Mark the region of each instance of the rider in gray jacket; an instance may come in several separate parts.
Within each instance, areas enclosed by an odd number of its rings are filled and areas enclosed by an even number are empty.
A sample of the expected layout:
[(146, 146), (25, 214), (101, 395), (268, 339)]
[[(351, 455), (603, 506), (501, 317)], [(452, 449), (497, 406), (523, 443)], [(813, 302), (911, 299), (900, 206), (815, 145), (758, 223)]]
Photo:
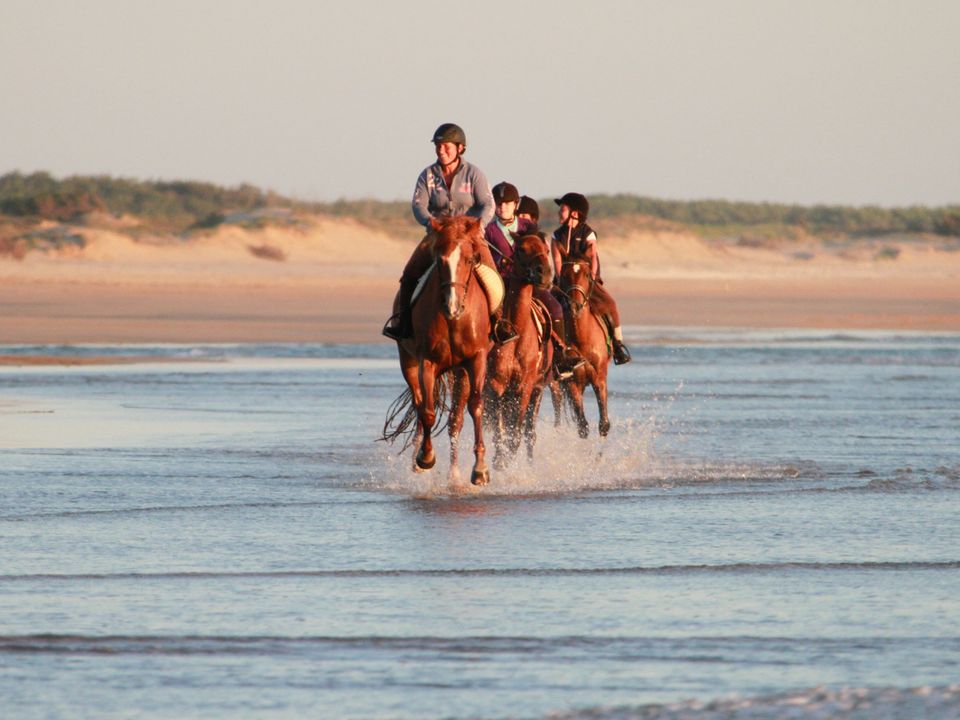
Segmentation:
[[(481, 170), (463, 159), (462, 155), (466, 148), (466, 137), (462, 128), (452, 123), (445, 123), (437, 128), (432, 139), (438, 161), (424, 169), (417, 180), (412, 201), (412, 211), (417, 221), (428, 229), (431, 219), (447, 216), (469, 216), (480, 219), (480, 227), (484, 228), (494, 216), (495, 206), (488, 180)], [(412, 296), (419, 279), (430, 267), (432, 261), (429, 233), (415, 249), (402, 274), (395, 307), (396, 313), (383, 329), (383, 335), (399, 341), (413, 335), (411, 308)], [(506, 324), (501, 322), (502, 308), (492, 310), (493, 337), (499, 344), (512, 341), (518, 337)], [(481, 263), (496, 271), (496, 267), (488, 246), (482, 239), (476, 244)]]

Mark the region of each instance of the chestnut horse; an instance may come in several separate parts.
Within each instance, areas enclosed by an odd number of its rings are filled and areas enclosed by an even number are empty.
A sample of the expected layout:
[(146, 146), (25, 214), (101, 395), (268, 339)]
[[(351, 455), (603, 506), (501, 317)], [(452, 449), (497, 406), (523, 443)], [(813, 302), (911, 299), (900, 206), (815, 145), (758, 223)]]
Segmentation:
[(549, 287), (551, 272), (548, 246), (541, 235), (516, 237), (512, 268), (505, 279), (504, 318), (512, 323), (519, 337), (517, 341), (495, 347), (490, 353), (487, 373), (486, 402), (487, 415), (493, 425), (495, 448), (494, 467), (500, 469), (505, 465), (504, 448), (512, 458), (519, 448), (522, 433), (526, 440), (528, 457), (532, 458), (536, 438), (535, 425), (544, 386), (552, 364), (553, 346), (549, 339), (550, 324), (549, 317), (539, 319), (543, 325), (538, 327), (533, 315), (533, 287), (544, 288)]
[(560, 287), (566, 298), (565, 318), (570, 342), (578, 348), (586, 363), (575, 371), (573, 377), (564, 383), (564, 389), (576, 418), (580, 437), (585, 438), (589, 435), (589, 426), (583, 408), (583, 398), (585, 387), (591, 385), (597, 400), (599, 412), (599, 434), (605, 437), (611, 428), (607, 410), (607, 376), (610, 359), (608, 341), (602, 320), (594, 315), (589, 306), (595, 282), (591, 269), (591, 260), (588, 256), (572, 254), (565, 255), (561, 249)]
[(475, 245), (483, 241), (479, 219), (460, 216), (431, 221), (433, 268), (412, 311), (414, 338), (398, 342), (401, 370), (409, 388), (417, 416), (416, 436), (419, 440), (419, 449), (415, 458), (416, 468), (427, 471), (436, 463), (431, 434), (437, 415), (435, 400), (435, 384), (441, 375), (452, 371), (454, 378), (448, 428), (450, 440), (450, 481), (457, 479), (458, 441), (463, 422), (463, 407), (468, 404), (475, 431), (474, 449), (475, 459), (470, 481), (477, 486), (489, 483), (482, 432), (483, 389), (490, 346), (490, 315), (487, 298), (474, 270), (479, 261)]

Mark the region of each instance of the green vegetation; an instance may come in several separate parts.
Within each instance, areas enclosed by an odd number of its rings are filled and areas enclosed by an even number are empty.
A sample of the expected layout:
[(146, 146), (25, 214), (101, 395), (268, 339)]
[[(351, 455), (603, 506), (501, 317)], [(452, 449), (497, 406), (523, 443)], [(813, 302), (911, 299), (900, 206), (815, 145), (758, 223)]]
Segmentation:
[[(65, 222), (93, 211), (136, 216), (152, 229), (177, 232), (215, 227), (235, 215), (282, 207), (292, 212), (312, 212), (350, 219), (392, 235), (411, 236), (420, 232), (412, 220), (408, 203), (361, 200), (320, 203), (301, 202), (247, 185), (229, 188), (201, 182), (141, 181), (103, 176), (79, 176), (57, 179), (46, 173), (22, 174), (16, 171), (0, 177), (0, 214), (12, 219), (42, 218)], [(790, 238), (802, 233), (822, 236), (869, 237), (911, 234), (930, 234), (960, 238), (960, 206), (889, 208), (875, 207), (811, 206), (734, 202), (716, 200), (674, 201), (620, 194), (591, 196), (591, 218), (606, 229), (626, 229), (644, 217), (676, 223), (711, 236), (735, 236), (749, 243), (762, 243), (773, 237)], [(540, 200), (546, 228), (552, 227), (554, 205), (552, 199)], [(256, 218), (251, 222), (270, 223), (270, 216)]]
[(671, 201), (627, 195), (601, 195), (591, 198), (591, 216), (597, 220), (633, 214), (645, 215), (703, 229), (741, 231), (745, 228), (754, 228), (756, 234), (766, 235), (781, 228), (800, 228), (813, 235), (840, 234), (851, 236), (875, 236), (914, 233), (960, 236), (960, 204), (938, 208), (916, 207), (899, 208), (827, 206), (823, 205), (812, 206), (735, 202), (715, 200), (689, 201)]

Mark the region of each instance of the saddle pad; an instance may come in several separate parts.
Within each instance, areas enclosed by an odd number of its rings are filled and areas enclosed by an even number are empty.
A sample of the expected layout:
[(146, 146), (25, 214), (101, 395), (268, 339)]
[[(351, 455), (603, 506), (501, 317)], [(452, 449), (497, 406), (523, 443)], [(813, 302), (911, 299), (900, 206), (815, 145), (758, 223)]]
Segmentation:
[(505, 294), (505, 288), (503, 280), (499, 273), (494, 269), (482, 264), (475, 265), (475, 271), (482, 287), (486, 293), (491, 313), (495, 312), (501, 305)]

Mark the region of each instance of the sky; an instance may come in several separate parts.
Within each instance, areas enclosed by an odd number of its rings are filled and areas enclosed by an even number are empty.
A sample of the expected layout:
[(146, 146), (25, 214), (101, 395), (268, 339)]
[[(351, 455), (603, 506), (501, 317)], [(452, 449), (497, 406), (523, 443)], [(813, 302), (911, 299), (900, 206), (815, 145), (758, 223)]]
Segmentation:
[(0, 22), (0, 173), (44, 171), (57, 175), (104, 174), (148, 180), (202, 180), (228, 185), (247, 183), (305, 200), (361, 199), (408, 200), (419, 172), (433, 161), (432, 132), (442, 122), (457, 122), (468, 135), (467, 159), (481, 167), (492, 183), (507, 179), (535, 198), (568, 192), (634, 194), (662, 198), (891, 206), (960, 204), (960, 3), (955, 0), (570, 0), (459, 3), (411, 0), (401, 3), (306, 0), (1, 0)]

